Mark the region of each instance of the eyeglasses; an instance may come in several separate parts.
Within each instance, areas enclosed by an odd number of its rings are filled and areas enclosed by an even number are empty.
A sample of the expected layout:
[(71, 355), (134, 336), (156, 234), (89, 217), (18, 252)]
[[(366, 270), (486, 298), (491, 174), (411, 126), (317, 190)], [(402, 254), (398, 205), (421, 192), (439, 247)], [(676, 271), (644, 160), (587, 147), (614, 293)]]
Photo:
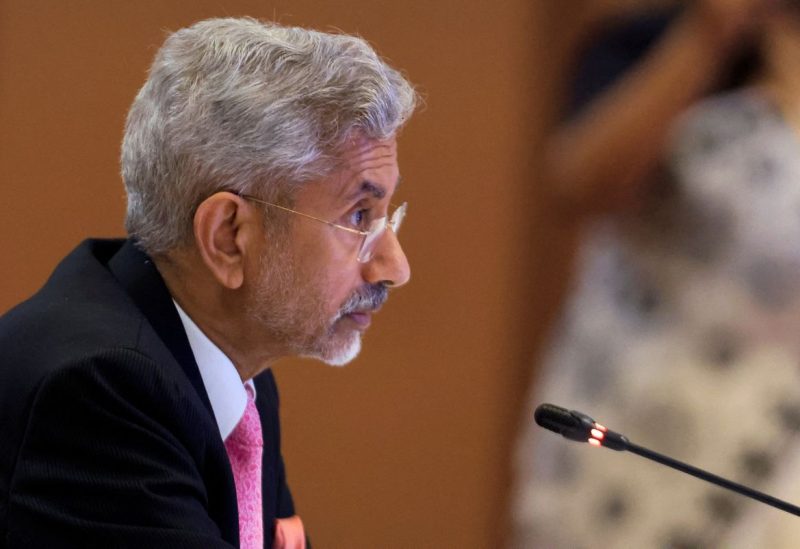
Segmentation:
[(385, 216), (372, 221), (367, 230), (360, 230), (345, 226), (329, 221), (273, 203), (267, 202), (247, 194), (235, 193), (242, 198), (273, 207), (305, 217), (362, 237), (362, 241), (358, 250), (357, 260), (362, 263), (366, 263), (372, 259), (377, 242), (387, 228), (391, 228), (395, 236), (398, 232), (407, 211), (407, 202), (403, 203), (395, 209), (391, 216)]

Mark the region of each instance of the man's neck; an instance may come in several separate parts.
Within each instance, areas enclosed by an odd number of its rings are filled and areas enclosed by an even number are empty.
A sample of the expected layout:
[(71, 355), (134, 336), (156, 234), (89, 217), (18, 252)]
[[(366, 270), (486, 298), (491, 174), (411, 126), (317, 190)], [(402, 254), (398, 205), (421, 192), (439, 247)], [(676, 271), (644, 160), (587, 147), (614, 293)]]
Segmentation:
[(248, 322), (243, 292), (232, 292), (223, 288), (202, 268), (202, 264), (185, 254), (174, 255), (168, 259), (153, 259), (172, 297), (199, 328), (233, 363), (243, 381), (247, 381), (270, 366), (282, 354), (274, 351), (279, 346), (270, 344), (265, 334), (255, 334), (256, 327), (253, 322)]

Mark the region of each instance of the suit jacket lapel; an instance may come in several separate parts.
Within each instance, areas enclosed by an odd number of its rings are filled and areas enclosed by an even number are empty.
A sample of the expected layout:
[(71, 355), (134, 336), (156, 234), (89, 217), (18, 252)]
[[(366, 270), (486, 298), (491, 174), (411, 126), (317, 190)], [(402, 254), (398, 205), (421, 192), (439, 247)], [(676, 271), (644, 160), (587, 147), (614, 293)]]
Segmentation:
[[(127, 292), (182, 368), (213, 419), (214, 413), (182, 323), (166, 286), (152, 259), (137, 248), (129, 239), (108, 263), (109, 268)], [(274, 518), (294, 515), (294, 506), (286, 481), (284, 468), (280, 450), (280, 431), (278, 415), (278, 397), (276, 384), (271, 371), (267, 370), (254, 379), (257, 391), (257, 406), (261, 419), (265, 444), (262, 474), (262, 497), (265, 519), (265, 536), (268, 541), (274, 534)], [(233, 489), (232, 475), (229, 481)]]
[(128, 240), (109, 262), (109, 268), (125, 289), (182, 368), (208, 410), (213, 415), (213, 411), (189, 342), (177, 311), (167, 288), (152, 259), (136, 247), (132, 240)]
[[(128, 239), (108, 263), (108, 267), (145, 317), (170, 354), (183, 370), (208, 412), (214, 436), (219, 438), (215, 416), (207, 393), (182, 323), (168, 290), (152, 259), (137, 248), (132, 241)], [(220, 438), (218, 444), (210, 446), (215, 448), (208, 464), (215, 468), (209, 473), (205, 473), (209, 497), (208, 505), (211, 516), (216, 518), (224, 538), (238, 547), (238, 518), (237, 503), (234, 481), (224, 446)]]

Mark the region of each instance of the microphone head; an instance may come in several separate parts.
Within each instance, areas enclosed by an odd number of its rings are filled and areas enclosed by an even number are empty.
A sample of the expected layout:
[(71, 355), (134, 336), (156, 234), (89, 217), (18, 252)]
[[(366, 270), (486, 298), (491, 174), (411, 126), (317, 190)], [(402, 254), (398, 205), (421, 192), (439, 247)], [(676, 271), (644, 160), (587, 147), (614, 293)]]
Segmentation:
[(590, 443), (594, 446), (600, 446), (619, 451), (626, 451), (629, 447), (630, 443), (625, 436), (609, 430), (605, 427), (595, 422), (593, 418), (581, 412), (570, 410), (551, 404), (544, 403), (536, 408), (534, 418), (537, 424), (547, 429), (555, 432), (571, 440)]
[(591, 437), (591, 431), (595, 425), (594, 420), (582, 413), (571, 411), (561, 407), (551, 404), (546, 403), (537, 407), (534, 414), (534, 418), (537, 424), (547, 429), (555, 432), (569, 439), (582, 442), (587, 442)]
[(570, 413), (567, 409), (549, 403), (545, 403), (538, 406), (534, 413), (534, 419), (538, 425), (545, 428), (560, 434), (565, 426), (577, 426), (577, 421)]

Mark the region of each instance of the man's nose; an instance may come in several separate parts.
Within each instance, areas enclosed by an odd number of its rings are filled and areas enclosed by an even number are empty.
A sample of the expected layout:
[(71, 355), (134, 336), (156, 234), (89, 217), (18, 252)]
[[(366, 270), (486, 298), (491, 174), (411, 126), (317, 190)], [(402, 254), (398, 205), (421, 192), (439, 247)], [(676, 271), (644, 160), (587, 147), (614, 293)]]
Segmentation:
[(389, 287), (398, 287), (407, 283), (410, 278), (410, 266), (397, 237), (392, 229), (388, 228), (376, 244), (373, 256), (369, 261), (364, 264), (364, 275), (365, 281), (371, 284), (383, 284)]

